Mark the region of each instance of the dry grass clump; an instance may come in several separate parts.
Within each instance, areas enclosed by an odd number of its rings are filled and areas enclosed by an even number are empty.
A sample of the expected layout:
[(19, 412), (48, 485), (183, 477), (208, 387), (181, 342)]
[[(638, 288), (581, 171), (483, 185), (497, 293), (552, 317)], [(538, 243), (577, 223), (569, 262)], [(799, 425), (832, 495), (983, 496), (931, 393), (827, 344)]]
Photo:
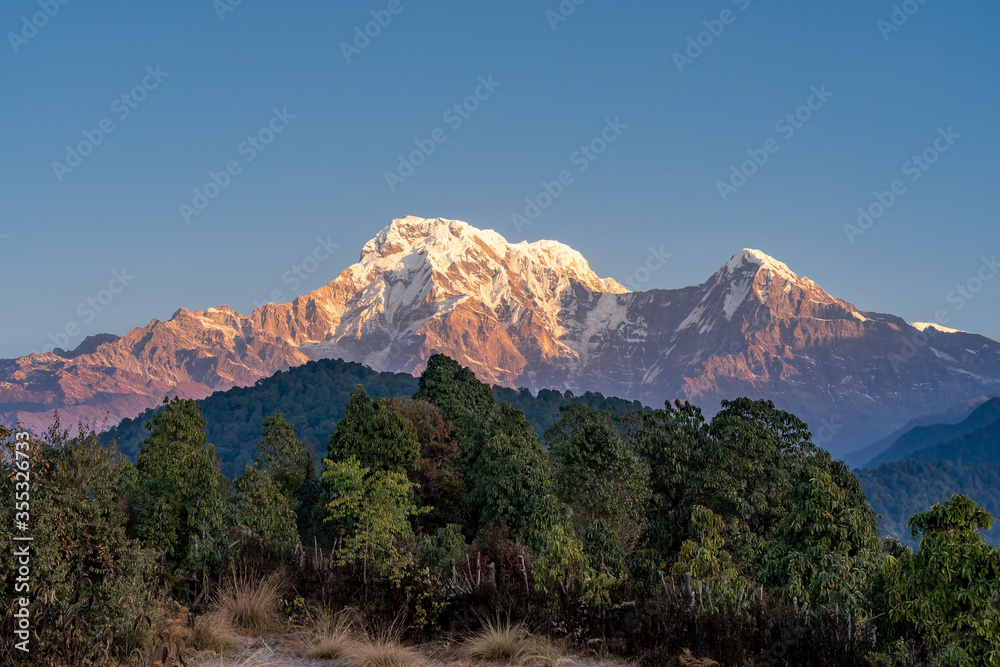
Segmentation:
[(165, 655), (173, 659), (186, 653), (191, 637), (191, 631), (188, 625), (190, 614), (187, 608), (174, 601), (160, 604), (160, 617), (150, 628), (147, 645), (143, 655), (146, 662), (151, 663)]
[(278, 606), (284, 586), (284, 579), (278, 572), (265, 577), (261, 577), (245, 572), (238, 574), (234, 573), (221, 586), (215, 597), (215, 608), (234, 629), (253, 635), (258, 635), (277, 628), (282, 620)]
[(707, 658), (700, 659), (694, 656), (689, 649), (685, 648), (677, 659), (677, 664), (681, 667), (718, 667), (719, 663), (711, 659)]
[(572, 660), (568, 658), (563, 645), (548, 637), (528, 635), (521, 624), (498, 620), (488, 620), (483, 623), (482, 629), (467, 638), (458, 649), (457, 654), (460, 659), (501, 662), (514, 662), (521, 665), (530, 666), (541, 665), (546, 667), (560, 665), (571, 664)]
[(353, 632), (356, 620), (350, 612), (345, 610), (335, 614), (323, 610), (310, 615), (310, 622), (300, 634), (298, 641), (301, 652), (313, 658), (334, 660), (346, 657), (349, 651), (354, 645)]
[(531, 636), (522, 641), (517, 657), (518, 664), (526, 666), (537, 666), (552, 667), (572, 664), (572, 659), (567, 656), (567, 652), (562, 644), (546, 636)]
[(195, 662), (196, 667), (266, 667), (268, 663), (260, 657), (261, 653), (258, 652), (237, 660), (217, 657), (208, 658)]
[(458, 649), (457, 654), (462, 659), (498, 661), (514, 661), (518, 656), (524, 642), (521, 624), (517, 623), (503, 622), (498, 619), (497, 621), (488, 620), (484, 621), (482, 629), (467, 638)]
[(391, 632), (387, 632), (373, 638), (367, 636), (351, 644), (345, 656), (347, 663), (347, 667), (419, 667), (427, 664), (425, 658), (414, 648), (405, 645), (400, 642), (398, 636)]
[(208, 651), (218, 653), (222, 653), (239, 645), (242, 641), (226, 615), (217, 610), (201, 616), (195, 620), (190, 637), (190, 643), (197, 651)]

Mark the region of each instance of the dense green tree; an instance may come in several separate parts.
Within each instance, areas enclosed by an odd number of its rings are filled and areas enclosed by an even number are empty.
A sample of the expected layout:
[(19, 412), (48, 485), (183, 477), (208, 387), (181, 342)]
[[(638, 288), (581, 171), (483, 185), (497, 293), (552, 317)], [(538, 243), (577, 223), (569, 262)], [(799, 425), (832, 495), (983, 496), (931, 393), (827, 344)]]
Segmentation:
[(420, 528), (428, 535), (451, 524), (464, 523), (464, 486), (460, 469), (458, 445), (452, 435), (452, 426), (445, 421), (438, 408), (432, 403), (418, 399), (403, 401), (394, 399), (385, 402), (385, 407), (399, 415), (414, 426), (419, 444), (419, 465), (416, 471), (409, 473), (410, 480), (415, 483), (415, 502), (418, 507), (427, 507), (428, 511), (420, 516)]
[(197, 569), (216, 566), (221, 562), (224, 552), (224, 529), (226, 480), (219, 471), (212, 445), (207, 442), (204, 429), (205, 423), (199, 408), (194, 401), (176, 398), (164, 401), (165, 409), (155, 414), (147, 425), (149, 434), (140, 447), (136, 466), (137, 480), (128, 502), (134, 518), (133, 533), (147, 545), (163, 551), (167, 561), (175, 565)]
[(913, 536), (921, 535), (919, 552), (890, 544), (883, 568), (885, 579), (887, 613), (893, 632), (903, 637), (895, 648), (897, 655), (907, 655), (905, 639), (925, 644), (933, 659), (936, 655), (942, 664), (970, 667), (974, 665), (1000, 665), (1000, 551), (985, 542), (979, 532), (992, 526), (992, 516), (965, 496), (955, 495), (947, 502), (934, 505), (930, 510), (914, 515), (909, 522)]
[(280, 555), (285, 548), (298, 542), (296, 515), (282, 489), (266, 471), (248, 465), (244, 474), (233, 481), (234, 493), (230, 515), (230, 520), (239, 538), (248, 538), (261, 546), (265, 552), (273, 556)]
[(594, 568), (615, 564), (615, 573), (623, 570), (625, 557), (635, 552), (645, 529), (645, 517), (650, 496), (648, 467), (620, 435), (615, 416), (607, 412), (594, 412), (581, 404), (563, 407), (563, 418), (547, 432), (546, 437), (555, 472), (554, 476), (558, 498), (569, 507), (576, 534), (584, 536), (585, 548)]
[(360, 384), (351, 395), (345, 418), (337, 422), (336, 429), (328, 442), (328, 458), (336, 462), (344, 461), (354, 456), (363, 467), (385, 471), (415, 472), (419, 467), (420, 448), (415, 427), (383, 401), (372, 400)]
[[(124, 661), (135, 648), (142, 646), (149, 621), (157, 618), (156, 589), (149, 583), (157, 577), (155, 554), (127, 534), (127, 513), (123, 511), (124, 494), (136, 472), (126, 457), (119, 455), (115, 446), (101, 446), (98, 434), (82, 423), (73, 437), (57, 423), (40, 439), (19, 431), (20, 437), (0, 426), (0, 527), (0, 539), (6, 547), (0, 553), (0, 587), (4, 591), (0, 615), (13, 610), (13, 601), (23, 596), (31, 600), (31, 623), (30, 656), (14, 649), (14, 643), (22, 640), (5, 630), (0, 645), (0, 664), (14, 664), (32, 656), (41, 664), (95, 664), (110, 657)], [(31, 542), (14, 541), (15, 517), (27, 519), (28, 527), (16, 532), (33, 538)], [(15, 581), (19, 568), (25, 564), (17, 552), (27, 550), (31, 576)]]
[(655, 558), (662, 563), (673, 559), (681, 545), (692, 533), (690, 522), (694, 506), (700, 501), (703, 483), (713, 444), (700, 409), (692, 404), (676, 401), (666, 403), (664, 409), (633, 415), (638, 426), (632, 435), (633, 446), (645, 462), (650, 473), (651, 500), (648, 511), (648, 543)]
[(339, 461), (325, 460), (322, 478), (327, 490), (327, 520), (342, 537), (338, 545), (340, 557), (346, 562), (353, 562), (361, 567), (363, 579), (366, 583), (370, 573), (398, 582), (411, 558), (408, 547), (414, 542), (410, 519), (417, 511), (411, 500), (413, 485), (402, 472), (364, 467), (354, 454), (345, 460)]
[(550, 464), (524, 415), (504, 402), (494, 411), (488, 424), (486, 441), (466, 480), (469, 505), (478, 511), (478, 524), (480, 529), (503, 525), (509, 526), (514, 536), (521, 539), (531, 548), (540, 548), (552, 525), (566, 521), (566, 508), (557, 500)]
[(731, 555), (725, 550), (724, 521), (708, 508), (696, 506), (692, 509), (691, 524), (692, 537), (683, 542), (671, 569), (673, 577), (684, 578), (689, 574), (694, 579), (712, 587), (714, 597), (731, 603), (748, 582), (741, 574), (733, 562)]
[(455, 438), (460, 446), (464, 472), (470, 470), (486, 437), (486, 426), (495, 405), (494, 397), (490, 387), (480, 382), (472, 371), (443, 354), (435, 354), (430, 357), (426, 368), (419, 378), (419, 389), (413, 398), (429, 401), (438, 407), (446, 421), (453, 425)]
[(859, 483), (842, 462), (830, 460), (829, 454), (822, 452), (800, 473), (799, 481), (790, 495), (787, 514), (783, 517), (767, 546), (767, 557), (757, 568), (756, 579), (775, 592), (780, 591), (787, 597), (810, 602), (815, 609), (823, 606), (848, 612), (857, 620), (870, 615), (869, 589), (881, 559), (882, 545), (874, 513), (868, 506)]
[(791, 414), (776, 409), (773, 402), (742, 398), (732, 401), (722, 401), (722, 408), (708, 424), (712, 447), (699, 453), (696, 475), (701, 486), (701, 502), (726, 520), (729, 544), (736, 562), (749, 571), (758, 565), (764, 556), (765, 544), (789, 508), (790, 495), (809, 459), (820, 451), (813, 443), (806, 424)]
[(307, 446), (296, 438), (294, 428), (281, 414), (274, 414), (264, 419), (255, 467), (268, 475), (283, 495), (290, 500), (294, 498), (297, 491), (307, 480), (315, 476), (315, 467)]

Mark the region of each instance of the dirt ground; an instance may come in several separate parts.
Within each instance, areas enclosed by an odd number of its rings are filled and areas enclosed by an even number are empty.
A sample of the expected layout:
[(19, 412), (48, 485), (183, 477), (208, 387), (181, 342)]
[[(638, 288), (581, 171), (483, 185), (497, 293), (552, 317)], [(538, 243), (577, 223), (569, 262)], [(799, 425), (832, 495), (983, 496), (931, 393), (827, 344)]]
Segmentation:
[[(223, 656), (201, 654), (186, 660), (187, 665), (194, 667), (341, 667), (348, 664), (344, 660), (328, 660), (298, 657), (293, 645), (281, 638), (272, 637), (249, 640), (246, 647)], [(444, 643), (434, 643), (416, 647), (427, 659), (425, 664), (429, 667), (446, 665), (450, 667), (499, 667), (507, 663), (474, 662), (457, 660), (449, 657), (451, 647)], [(581, 657), (572, 657), (562, 664), (568, 667), (630, 667), (636, 664), (631, 662)]]

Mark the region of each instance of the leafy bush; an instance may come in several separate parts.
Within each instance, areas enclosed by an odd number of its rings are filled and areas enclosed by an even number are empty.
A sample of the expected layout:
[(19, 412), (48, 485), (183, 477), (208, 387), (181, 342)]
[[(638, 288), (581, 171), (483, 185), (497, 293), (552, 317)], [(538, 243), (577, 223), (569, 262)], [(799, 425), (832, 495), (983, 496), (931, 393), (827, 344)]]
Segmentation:
[[(0, 426), (0, 494), (6, 499), (24, 491), (16, 474), (27, 473), (30, 497), (22, 496), (30, 506), (30, 543), (12, 542), (16, 504), (0, 502), (0, 541), (9, 546), (27, 544), (30, 558), (30, 580), (14, 588), (19, 564), (13, 548), (5, 548), (0, 555), (0, 583), (5, 591), (31, 599), (32, 658), (44, 664), (60, 661), (70, 664), (127, 658), (144, 647), (150, 626), (158, 617), (155, 554), (127, 534), (123, 494), (134, 472), (128, 460), (111, 447), (102, 446), (96, 433), (84, 424), (78, 426), (79, 435), (72, 437), (55, 423), (42, 439), (30, 439), (27, 472), (14, 467), (19, 460), (13, 434)], [(18, 598), (8, 598), (12, 607), (0, 609), (1, 624), (0, 661), (13, 665), (13, 604)]]

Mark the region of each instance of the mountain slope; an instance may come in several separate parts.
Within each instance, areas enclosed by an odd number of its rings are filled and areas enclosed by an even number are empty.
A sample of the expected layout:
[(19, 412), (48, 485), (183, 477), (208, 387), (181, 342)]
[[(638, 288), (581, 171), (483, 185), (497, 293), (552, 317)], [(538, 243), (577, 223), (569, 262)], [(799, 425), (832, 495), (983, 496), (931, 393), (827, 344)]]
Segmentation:
[(908, 432), (917, 427), (945, 424), (958, 424), (966, 418), (977, 408), (989, 399), (985, 397), (978, 397), (962, 402), (943, 411), (921, 416), (908, 422), (904, 426), (885, 437), (865, 447), (845, 455), (843, 459), (851, 468), (867, 467), (873, 459), (884, 452)]
[(498, 234), (457, 221), (408, 217), (394, 221), (364, 246), (358, 261), (325, 286), (285, 304), (267, 304), (246, 316), (224, 307), (192, 312), (182, 309), (166, 322), (156, 321), (69, 360), (53, 353), (0, 361), (0, 419), (42, 428), (57, 407), (66, 422), (109, 415), (112, 423), (158, 404), (168, 392), (199, 398), (218, 390), (248, 385), (272, 373), (316, 359), (339, 358), (360, 362), (380, 371), (420, 372), (432, 352), (442, 352), (472, 368), (483, 382), (505, 386), (579, 392), (595, 390), (656, 406), (672, 398), (689, 399), (713, 413), (721, 399), (743, 395), (770, 400), (810, 422), (818, 442), (839, 453), (869, 443), (917, 416), (938, 411), (962, 401), (1000, 391), (1000, 344), (983, 336), (928, 327), (921, 331), (895, 316), (862, 312), (758, 250), (741, 250), (703, 284), (684, 288), (631, 293), (613, 280), (599, 278), (579, 253), (556, 241), (510, 244)]
[[(910, 457), (916, 452), (939, 445), (946, 449), (945, 443), (969, 434), (988, 426), (1000, 419), (1000, 397), (994, 397), (981, 405), (966, 418), (957, 424), (939, 424), (917, 427), (907, 432), (882, 453), (870, 461), (866, 467), (876, 467), (884, 463)], [(946, 455), (935, 457), (946, 460), (957, 460), (951, 456)], [(928, 460), (925, 456), (923, 460)]]
[[(917, 542), (910, 534), (905, 522), (915, 513), (926, 511), (932, 504), (948, 500), (953, 494), (963, 493), (992, 513), (994, 517), (1000, 516), (1000, 464), (994, 463), (969, 464), (950, 461), (919, 461), (904, 459), (873, 468), (855, 471), (872, 509), (880, 515), (879, 521), (882, 534), (896, 538), (905, 544), (916, 547)], [(986, 533), (987, 541), (1000, 545), (1000, 524), (995, 523), (994, 528)]]
[(947, 460), (975, 463), (1000, 462), (1000, 418), (985, 426), (965, 435), (921, 449), (913, 453), (910, 458), (922, 461)]

